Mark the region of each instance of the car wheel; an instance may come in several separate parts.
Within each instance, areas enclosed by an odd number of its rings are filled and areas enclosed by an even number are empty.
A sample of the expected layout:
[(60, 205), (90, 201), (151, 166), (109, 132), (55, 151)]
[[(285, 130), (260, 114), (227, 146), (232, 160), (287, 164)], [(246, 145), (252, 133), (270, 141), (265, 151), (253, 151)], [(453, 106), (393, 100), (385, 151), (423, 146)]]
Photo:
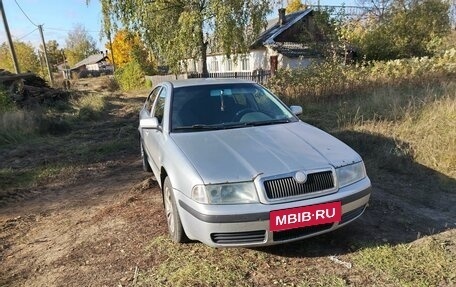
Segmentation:
[(176, 203), (173, 192), (172, 186), (168, 177), (166, 177), (163, 186), (163, 194), (165, 214), (167, 222), (169, 233), (171, 238), (174, 242), (179, 243), (187, 242), (188, 240), (183, 229), (182, 225), (177, 209)]
[(150, 172), (152, 171), (148, 161), (147, 153), (146, 155), (141, 139), (140, 140), (140, 147), (142, 163), (142, 167), (145, 172)]

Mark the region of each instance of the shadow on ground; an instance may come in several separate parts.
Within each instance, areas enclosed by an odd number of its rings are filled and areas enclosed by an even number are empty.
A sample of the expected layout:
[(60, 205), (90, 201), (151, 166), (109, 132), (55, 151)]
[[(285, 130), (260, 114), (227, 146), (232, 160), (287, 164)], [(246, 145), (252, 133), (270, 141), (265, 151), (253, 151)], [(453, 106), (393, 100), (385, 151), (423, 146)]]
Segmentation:
[(406, 143), (398, 142), (386, 137), (356, 132), (343, 132), (335, 135), (360, 153), (365, 161), (368, 174), (372, 182), (373, 190), (368, 208), (360, 218), (346, 226), (330, 233), (282, 245), (259, 248), (259, 251), (286, 257), (316, 257), (350, 253), (361, 248), (377, 246), (388, 244), (392, 245), (411, 242), (423, 236), (439, 233), (456, 227), (454, 206), (456, 205), (456, 180), (415, 162), (411, 154), (404, 151), (409, 150)]

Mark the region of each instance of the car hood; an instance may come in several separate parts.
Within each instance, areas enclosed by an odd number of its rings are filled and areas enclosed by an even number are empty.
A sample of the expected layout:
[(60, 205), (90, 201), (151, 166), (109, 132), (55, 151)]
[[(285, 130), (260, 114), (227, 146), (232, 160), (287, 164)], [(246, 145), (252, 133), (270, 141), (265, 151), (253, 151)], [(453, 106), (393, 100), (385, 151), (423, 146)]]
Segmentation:
[(310, 125), (300, 122), (233, 129), (184, 133), (172, 133), (171, 137), (200, 175), (205, 184), (254, 180), (258, 175), (268, 176), (282, 174), (300, 170), (310, 170), (331, 167), (337, 167), (360, 161), (360, 156), (345, 144), (332, 136)]

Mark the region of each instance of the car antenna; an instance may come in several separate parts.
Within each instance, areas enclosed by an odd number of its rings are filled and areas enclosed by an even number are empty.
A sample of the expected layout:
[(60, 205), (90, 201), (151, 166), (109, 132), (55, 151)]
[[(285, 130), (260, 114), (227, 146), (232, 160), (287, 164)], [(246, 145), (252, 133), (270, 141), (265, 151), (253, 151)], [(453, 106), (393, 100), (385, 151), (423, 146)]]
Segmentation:
[(224, 100), (223, 95), (224, 93), (223, 88), (220, 92), (221, 106), (221, 111), (223, 112), (225, 110), (224, 105)]

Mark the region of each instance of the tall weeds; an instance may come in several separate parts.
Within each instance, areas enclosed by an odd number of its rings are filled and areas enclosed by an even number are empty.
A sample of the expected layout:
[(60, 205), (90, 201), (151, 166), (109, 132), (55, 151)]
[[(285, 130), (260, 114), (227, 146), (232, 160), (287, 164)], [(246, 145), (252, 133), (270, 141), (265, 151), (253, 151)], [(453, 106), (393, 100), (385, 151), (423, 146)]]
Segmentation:
[(412, 161), (427, 167), (451, 178), (456, 178), (456, 49), (452, 49), (435, 58), (419, 58), (398, 60), (386, 62), (374, 62), (364, 66), (344, 66), (328, 63), (313, 66), (310, 70), (283, 71), (269, 82), (270, 87), (279, 93), (288, 104), (298, 104), (304, 107), (303, 120), (340, 136), (374, 163), (394, 169), (399, 167), (398, 160)]
[(456, 77), (456, 49), (454, 48), (444, 52), (437, 56), (431, 58), (427, 57), (404, 59), (388, 61), (376, 61), (364, 63), (356, 65), (342, 65), (339, 63), (331, 62), (315, 63), (307, 68), (291, 70), (287, 69), (279, 70), (275, 76), (269, 80), (268, 85), (274, 92), (283, 98), (290, 100), (302, 99), (311, 100), (317, 100), (321, 98), (355, 94), (366, 91), (370, 91), (376, 88), (382, 88), (386, 86), (396, 86), (407, 83), (420, 85), (424, 82), (439, 80), (443, 78)]

